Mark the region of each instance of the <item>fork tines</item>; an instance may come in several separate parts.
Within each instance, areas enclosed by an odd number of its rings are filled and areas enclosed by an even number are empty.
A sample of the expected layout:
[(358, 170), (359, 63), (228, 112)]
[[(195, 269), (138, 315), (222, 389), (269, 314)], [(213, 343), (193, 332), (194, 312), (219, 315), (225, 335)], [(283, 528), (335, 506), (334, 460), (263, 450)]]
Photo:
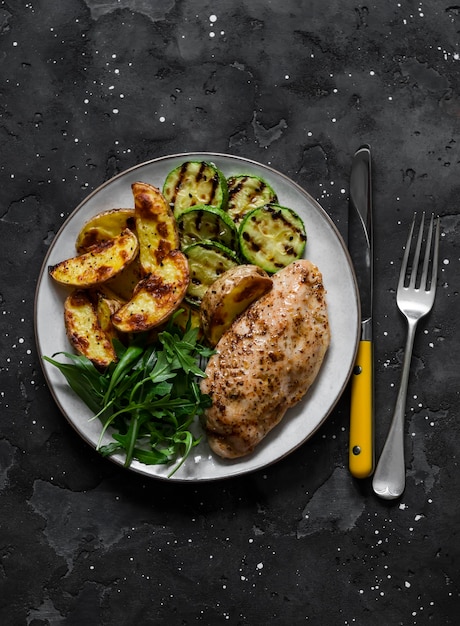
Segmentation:
[[(423, 212), (418, 233), (414, 238), (414, 230), (418, 213), (415, 213), (413, 219), (406, 244), (402, 265), (403, 270), (400, 275), (399, 286), (400, 289), (405, 288), (418, 289), (429, 291), (436, 286), (436, 281), (438, 261), (440, 218), (432, 213), (427, 232), (425, 228), (425, 212)], [(423, 261), (423, 265), (419, 264), (421, 250), (423, 242), (425, 245), (425, 253)], [(434, 244), (434, 250), (433, 254), (430, 253)]]

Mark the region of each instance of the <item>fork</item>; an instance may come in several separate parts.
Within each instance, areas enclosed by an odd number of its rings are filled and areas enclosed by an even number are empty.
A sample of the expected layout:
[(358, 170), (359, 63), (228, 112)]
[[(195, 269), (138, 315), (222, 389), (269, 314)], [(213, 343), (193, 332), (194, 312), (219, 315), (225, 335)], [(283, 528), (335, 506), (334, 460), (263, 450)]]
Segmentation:
[[(398, 307), (407, 320), (408, 328), (401, 379), (394, 412), (389, 432), (374, 474), (372, 485), (375, 493), (385, 499), (396, 499), (403, 493), (405, 486), (404, 425), (405, 409), (410, 366), (416, 329), (419, 320), (431, 311), (435, 299), (439, 244), (440, 217), (436, 217), (436, 229), (433, 237), (435, 218), (432, 213), (425, 242), (425, 251), (422, 265), (420, 258), (424, 231), (425, 213), (423, 213), (415, 247), (412, 264), (408, 265), (417, 214), (414, 215), (406, 245), (401, 268), (397, 290), (397, 303)], [(430, 254), (434, 242), (434, 252)]]

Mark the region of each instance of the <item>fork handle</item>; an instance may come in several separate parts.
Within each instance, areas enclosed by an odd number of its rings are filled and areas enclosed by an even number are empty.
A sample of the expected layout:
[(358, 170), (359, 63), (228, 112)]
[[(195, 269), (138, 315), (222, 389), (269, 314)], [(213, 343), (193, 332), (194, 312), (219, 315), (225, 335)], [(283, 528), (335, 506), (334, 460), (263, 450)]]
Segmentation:
[(417, 321), (408, 317), (408, 330), (401, 379), (394, 412), (389, 432), (375, 471), (372, 484), (375, 493), (385, 499), (395, 499), (402, 495), (405, 487), (404, 428), (405, 408), (406, 404), (408, 381)]

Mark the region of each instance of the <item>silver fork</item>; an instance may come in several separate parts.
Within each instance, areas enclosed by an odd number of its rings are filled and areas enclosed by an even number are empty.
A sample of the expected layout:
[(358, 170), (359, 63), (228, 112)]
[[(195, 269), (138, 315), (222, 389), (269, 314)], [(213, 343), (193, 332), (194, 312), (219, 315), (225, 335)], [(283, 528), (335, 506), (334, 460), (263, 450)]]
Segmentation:
[[(425, 244), (425, 251), (422, 268), (419, 267), (420, 255), (424, 231), (425, 213), (423, 213), (415, 247), (412, 265), (408, 266), (416, 218), (415, 214), (411, 225), (400, 272), (397, 293), (397, 305), (407, 320), (408, 328), (402, 374), (394, 412), (389, 432), (373, 477), (373, 489), (378, 496), (387, 499), (397, 498), (403, 493), (405, 486), (404, 425), (405, 409), (410, 366), (417, 322), (431, 310), (435, 299), (438, 259), (440, 220), (437, 216), (435, 232), (433, 237), (435, 218), (432, 213)], [(434, 252), (430, 254), (434, 242)]]

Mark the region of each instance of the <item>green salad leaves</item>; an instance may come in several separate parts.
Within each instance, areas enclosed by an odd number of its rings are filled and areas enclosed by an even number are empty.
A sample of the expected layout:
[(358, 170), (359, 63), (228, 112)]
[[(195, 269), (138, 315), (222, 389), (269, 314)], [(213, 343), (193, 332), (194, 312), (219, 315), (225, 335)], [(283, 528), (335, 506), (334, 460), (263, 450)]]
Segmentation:
[[(209, 396), (201, 393), (198, 380), (206, 375), (200, 366), (214, 351), (198, 342), (198, 329), (188, 325), (184, 331), (174, 324), (174, 315), (165, 329), (159, 333), (156, 341), (152, 344), (146, 335), (140, 335), (127, 347), (117, 340), (112, 340), (119, 360), (101, 372), (86, 357), (66, 352), (60, 352), (52, 356), (62, 355), (68, 359), (66, 363), (47, 356), (43, 358), (59, 369), (72, 389), (87, 405), (103, 425), (97, 449), (105, 456), (121, 452), (125, 454), (125, 467), (129, 467), (134, 458), (147, 465), (166, 464), (180, 459), (170, 476), (182, 465), (192, 449), (201, 440), (192, 433), (190, 428), (196, 417), (201, 415), (211, 403)], [(102, 438), (110, 426), (114, 442), (101, 446)]]

